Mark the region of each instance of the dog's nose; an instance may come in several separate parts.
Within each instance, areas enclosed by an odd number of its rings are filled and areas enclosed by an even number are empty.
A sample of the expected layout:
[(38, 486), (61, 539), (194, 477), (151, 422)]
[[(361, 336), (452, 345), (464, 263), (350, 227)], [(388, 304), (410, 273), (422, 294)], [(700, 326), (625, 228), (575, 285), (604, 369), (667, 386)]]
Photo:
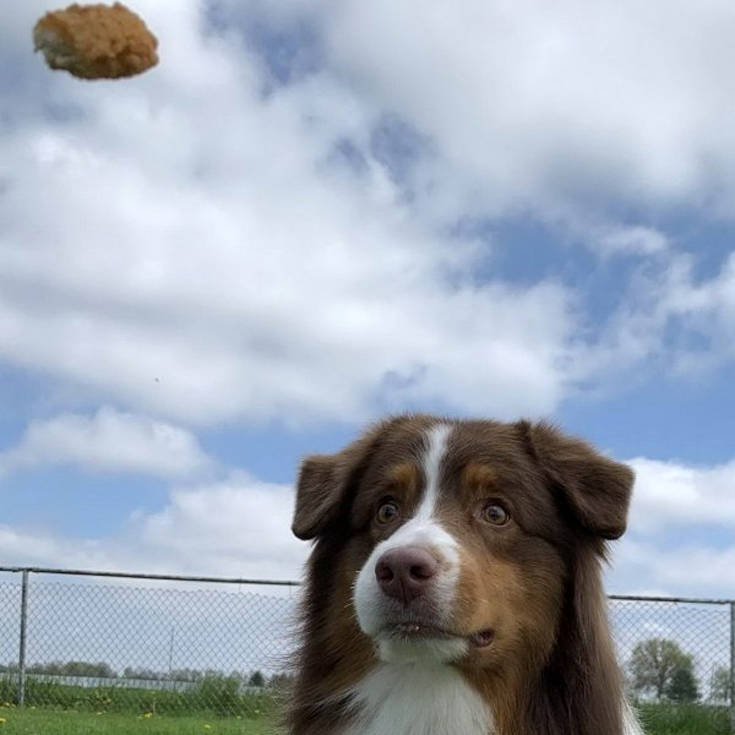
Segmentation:
[(396, 599), (405, 605), (425, 592), (429, 583), (437, 573), (439, 565), (437, 559), (428, 551), (418, 546), (407, 546), (388, 551), (379, 558), (375, 568), (376, 577), (381, 588), (386, 595)]

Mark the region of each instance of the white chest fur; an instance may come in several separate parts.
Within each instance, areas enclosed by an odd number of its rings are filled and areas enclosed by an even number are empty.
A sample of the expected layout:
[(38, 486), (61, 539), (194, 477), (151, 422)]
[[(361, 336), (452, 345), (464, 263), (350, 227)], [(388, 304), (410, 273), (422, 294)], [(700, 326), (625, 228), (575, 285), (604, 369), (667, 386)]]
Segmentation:
[(343, 735), (463, 735), (493, 735), (492, 715), (484, 701), (465, 681), (459, 672), (450, 666), (439, 664), (432, 665), (410, 663), (406, 664), (381, 664), (355, 688), (355, 706), (359, 708), (360, 720)]

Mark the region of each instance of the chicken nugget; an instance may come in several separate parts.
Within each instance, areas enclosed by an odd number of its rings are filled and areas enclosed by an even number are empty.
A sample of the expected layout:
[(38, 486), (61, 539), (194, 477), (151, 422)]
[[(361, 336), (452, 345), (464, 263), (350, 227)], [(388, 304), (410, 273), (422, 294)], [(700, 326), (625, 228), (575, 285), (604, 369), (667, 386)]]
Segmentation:
[(64, 10), (46, 13), (35, 25), (33, 35), (35, 50), (43, 52), (50, 68), (66, 70), (76, 77), (90, 79), (129, 77), (145, 71), (158, 62), (156, 37), (150, 32), (141, 18), (117, 1), (113, 6), (101, 4), (82, 6), (75, 3)]

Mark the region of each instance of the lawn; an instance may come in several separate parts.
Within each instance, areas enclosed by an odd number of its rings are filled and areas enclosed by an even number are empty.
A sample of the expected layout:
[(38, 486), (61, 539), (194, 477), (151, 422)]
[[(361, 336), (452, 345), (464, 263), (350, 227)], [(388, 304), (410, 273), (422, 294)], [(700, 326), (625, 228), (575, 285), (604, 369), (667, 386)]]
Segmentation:
[(639, 708), (640, 718), (647, 734), (652, 735), (731, 735), (729, 711), (726, 707), (693, 705), (645, 704)]
[[(138, 715), (107, 712), (103, 714), (41, 708), (20, 710), (14, 707), (2, 707), (0, 711), (0, 734), (10, 735), (275, 735), (278, 731), (273, 722), (273, 718), (261, 715), (257, 717), (238, 717), (151, 715)], [(688, 706), (644, 705), (640, 711), (647, 735), (730, 735), (728, 714), (725, 708)]]
[(0, 731), (5, 735), (270, 735), (277, 731), (266, 719), (211, 718), (192, 716), (152, 716), (148, 717), (109, 713), (99, 715), (95, 714), (66, 711), (32, 710), (4, 709), (1, 715), (5, 720)]

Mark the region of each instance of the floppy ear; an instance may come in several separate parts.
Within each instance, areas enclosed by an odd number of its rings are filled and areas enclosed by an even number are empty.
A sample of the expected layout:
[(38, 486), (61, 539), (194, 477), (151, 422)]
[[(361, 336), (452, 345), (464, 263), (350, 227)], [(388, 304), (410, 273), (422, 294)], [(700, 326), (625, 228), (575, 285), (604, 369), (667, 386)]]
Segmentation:
[(319, 536), (337, 516), (342, 502), (357, 472), (367, 459), (378, 430), (377, 428), (351, 444), (339, 453), (332, 455), (314, 455), (306, 458), (302, 461), (297, 481), (296, 503), (292, 527), (293, 534), (304, 541)]
[(578, 439), (566, 436), (551, 425), (543, 422), (533, 425), (528, 422), (521, 422), (519, 426), (524, 434), (531, 450), (548, 480), (562, 491), (568, 504), (581, 526), (598, 536), (607, 539), (617, 539), (625, 532), (627, 515), (635, 475), (628, 466), (605, 457), (588, 444)]

